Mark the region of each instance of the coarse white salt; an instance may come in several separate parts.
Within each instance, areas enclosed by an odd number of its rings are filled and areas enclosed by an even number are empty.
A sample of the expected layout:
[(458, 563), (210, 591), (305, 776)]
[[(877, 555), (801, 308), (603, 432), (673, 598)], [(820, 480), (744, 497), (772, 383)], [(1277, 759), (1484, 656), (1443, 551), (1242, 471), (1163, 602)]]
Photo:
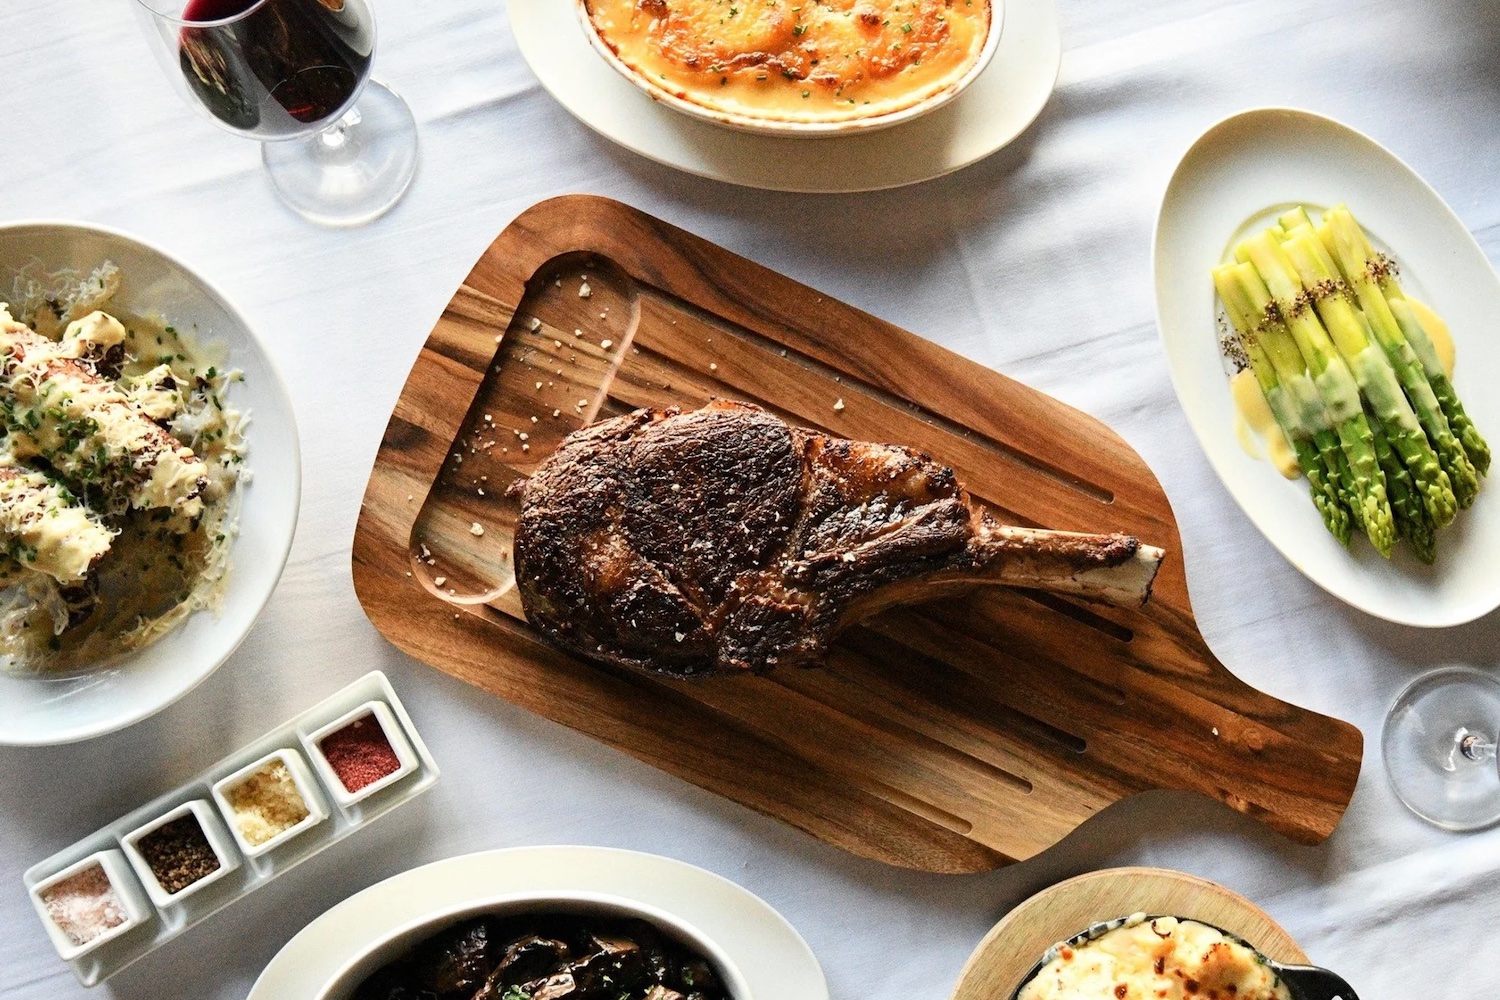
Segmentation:
[(122, 903), (102, 866), (93, 864), (50, 887), (41, 894), (42, 901), (50, 918), (75, 946), (81, 946), (124, 923), (127, 917)]
[(470, 528), (470, 533), (476, 537), (484, 535), (484, 527), (478, 522), (473, 522)]

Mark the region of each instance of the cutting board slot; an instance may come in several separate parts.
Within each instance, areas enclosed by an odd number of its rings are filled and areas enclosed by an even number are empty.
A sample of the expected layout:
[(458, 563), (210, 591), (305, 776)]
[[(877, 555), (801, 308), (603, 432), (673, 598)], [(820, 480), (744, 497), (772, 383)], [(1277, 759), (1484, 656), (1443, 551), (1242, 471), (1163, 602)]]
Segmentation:
[[(678, 378), (673, 390), (691, 393), (693, 407), (715, 396), (753, 400), (792, 422), (859, 440), (922, 441), (937, 435), (962, 445), (963, 453), (934, 456), (953, 466), (967, 483), (984, 483), (996, 474), (1026, 480), (1037, 476), (1106, 506), (1115, 502), (1112, 491), (1062, 468), (1029, 451), (976, 434), (951, 419), (862, 378), (721, 317), (658, 288), (649, 287), (644, 306), (650, 320), (640, 344), (673, 358), (699, 358), (695, 374)], [(1027, 518), (984, 496), (1006, 523), (1031, 525)], [(896, 366), (911, 362), (895, 356), (886, 363)]]
[(1047, 608), (1123, 643), (1131, 642), (1134, 637), (1134, 630), (1112, 621), (1065, 597), (1040, 591), (1018, 590), (1028, 600)]
[[(1085, 414), (897, 328), (613, 201), (581, 196), (546, 201), (523, 214), (494, 242), (458, 289), (419, 356), (381, 443), (355, 537), (352, 573), (361, 604), (384, 635), (415, 656), (515, 703), (864, 856), (938, 872), (976, 871), (1035, 855), (1114, 802), (1141, 791), (1168, 787), (1205, 793), (1303, 843), (1323, 840), (1343, 815), (1359, 772), (1362, 744), (1357, 728), (1278, 701), (1241, 683), (1211, 654), (1193, 619), (1173, 512), (1155, 476), (1121, 438)], [(507, 487), (522, 480), (576, 428), (641, 406), (694, 408), (716, 396), (754, 401), (795, 423), (849, 438), (906, 444), (952, 466), (971, 492), (1005, 523), (1131, 533), (1168, 551), (1153, 600), (1143, 608), (1119, 608), (990, 587), (884, 612), (841, 636), (825, 668), (687, 683), (581, 663), (547, 644), (525, 622), (509, 559), (518, 508)]]
[(1017, 703), (1005, 662), (987, 662), (974, 669), (965, 670), (964, 660), (950, 652), (943, 656), (929, 644), (903, 641), (903, 636), (910, 634), (913, 623), (922, 626), (911, 610), (888, 615), (856, 630), (843, 641), (856, 643), (864, 655), (861, 667), (881, 672), (905, 688), (914, 702), (919, 698), (933, 700), (959, 713), (969, 715), (986, 728), (1008, 736), (1019, 733), (1027, 740), (1044, 742), (1073, 754), (1086, 754), (1089, 741)]
[[(511, 492), (568, 434), (619, 408), (608, 392), (639, 323), (639, 292), (635, 282), (617, 266), (593, 253), (567, 253), (550, 260), (527, 281), (527, 291), (496, 345), (484, 376), (414, 524), (410, 538), (412, 573), (430, 593), (457, 606), (489, 605), (516, 618), (525, 618), (515, 589), (511, 550), (520, 505)], [(465, 312), (483, 324), (485, 312)]]

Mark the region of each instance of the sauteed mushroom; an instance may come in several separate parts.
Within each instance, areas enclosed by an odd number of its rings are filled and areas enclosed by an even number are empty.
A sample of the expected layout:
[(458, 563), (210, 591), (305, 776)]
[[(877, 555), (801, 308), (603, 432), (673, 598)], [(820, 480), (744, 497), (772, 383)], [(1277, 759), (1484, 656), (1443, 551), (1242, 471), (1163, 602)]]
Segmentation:
[(479, 917), (443, 930), (369, 976), (356, 991), (355, 1000), (730, 1000), (710, 962), (667, 938), (649, 924), (638, 920), (614, 920), (562, 914), (540, 914), (503, 918)]

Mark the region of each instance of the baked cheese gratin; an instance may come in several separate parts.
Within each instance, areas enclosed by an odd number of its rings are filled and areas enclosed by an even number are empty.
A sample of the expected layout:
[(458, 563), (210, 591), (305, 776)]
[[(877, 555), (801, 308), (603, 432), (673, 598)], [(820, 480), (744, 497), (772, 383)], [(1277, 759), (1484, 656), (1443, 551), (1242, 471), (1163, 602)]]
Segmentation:
[(958, 86), (984, 53), (992, 16), (990, 0), (580, 0), (599, 39), (630, 72), (655, 88), (716, 113), (770, 122), (834, 123), (876, 118), (904, 110)]
[(1044, 964), (1018, 993), (1018, 1000), (1293, 1000), (1286, 985), (1258, 952), (1215, 928), (1195, 921), (1135, 914), (1121, 925), (1087, 941), (1055, 946)]

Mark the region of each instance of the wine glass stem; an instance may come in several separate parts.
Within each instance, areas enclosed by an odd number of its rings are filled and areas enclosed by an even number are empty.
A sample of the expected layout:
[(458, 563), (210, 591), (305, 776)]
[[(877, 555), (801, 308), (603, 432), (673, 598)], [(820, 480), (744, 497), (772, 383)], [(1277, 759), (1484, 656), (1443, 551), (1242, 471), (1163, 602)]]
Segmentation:
[(324, 144), (332, 149), (342, 146), (347, 140), (347, 131), (351, 128), (357, 126), (362, 119), (357, 107), (352, 107), (329, 128), (320, 134)]
[(1452, 751), (1450, 752), (1446, 769), (1452, 771), (1466, 763), (1483, 763), (1497, 758), (1497, 744), (1485, 734), (1476, 732), (1462, 725), (1454, 734)]

